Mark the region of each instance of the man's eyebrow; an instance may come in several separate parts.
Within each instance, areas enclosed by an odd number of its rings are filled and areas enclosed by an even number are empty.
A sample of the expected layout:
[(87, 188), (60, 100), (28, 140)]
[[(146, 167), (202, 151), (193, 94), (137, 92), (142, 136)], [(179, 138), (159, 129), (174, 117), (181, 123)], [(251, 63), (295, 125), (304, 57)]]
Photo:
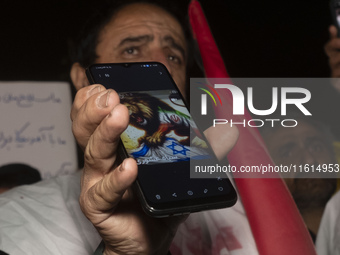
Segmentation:
[(172, 36), (167, 36), (163, 39), (167, 42), (171, 44), (169, 45), (179, 51), (182, 55), (185, 60), (186, 56), (186, 52), (182, 46), (176, 42)]
[(127, 43), (137, 42), (146, 41), (151, 41), (153, 40), (153, 36), (149, 35), (143, 35), (139, 36), (133, 36), (125, 38), (122, 40), (121, 41), (118, 46), (121, 46)]

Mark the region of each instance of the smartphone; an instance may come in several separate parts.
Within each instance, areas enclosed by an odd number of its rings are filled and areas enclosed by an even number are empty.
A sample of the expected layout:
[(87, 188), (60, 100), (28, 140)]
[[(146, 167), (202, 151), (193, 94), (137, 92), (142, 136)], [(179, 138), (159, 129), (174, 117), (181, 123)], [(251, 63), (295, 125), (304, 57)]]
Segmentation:
[(333, 22), (333, 23), (336, 27), (338, 31), (338, 37), (340, 37), (340, 0), (331, 0), (330, 3), (330, 9)]
[[(190, 178), (190, 160), (199, 161), (208, 159), (216, 164), (217, 160), (203, 134), (192, 119), (185, 103), (173, 79), (164, 65), (157, 62), (145, 62), (141, 63), (130, 63), (96, 64), (87, 68), (86, 73), (91, 84), (101, 84), (108, 88), (114, 89), (119, 95), (122, 104), (127, 106), (130, 116), (130, 123), (121, 136), (121, 146), (119, 153), (121, 157), (133, 157), (138, 163), (138, 176), (133, 188), (137, 194), (146, 213), (154, 217), (163, 217), (190, 213), (205, 210), (229, 207), (235, 204), (237, 200), (236, 192), (227, 176), (210, 179), (198, 179)], [(200, 137), (202, 142), (195, 145), (189, 141), (193, 137)]]

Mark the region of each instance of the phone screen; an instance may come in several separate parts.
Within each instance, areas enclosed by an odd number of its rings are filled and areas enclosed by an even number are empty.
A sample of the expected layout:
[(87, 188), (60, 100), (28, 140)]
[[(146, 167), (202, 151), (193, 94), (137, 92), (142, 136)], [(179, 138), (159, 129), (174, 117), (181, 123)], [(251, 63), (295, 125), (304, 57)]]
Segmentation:
[(201, 132), (192, 119), (190, 114), (181, 95), (167, 70), (161, 63), (147, 63), (103, 64), (91, 66), (88, 70), (88, 75), (92, 83), (99, 83), (108, 88), (112, 88), (118, 92), (121, 101), (129, 110), (130, 120), (129, 127), (121, 134), (121, 139), (127, 154), (136, 160), (139, 168), (137, 182), (143, 194), (143, 198), (149, 207), (157, 211), (161, 216), (161, 211), (172, 212), (181, 212), (181, 208), (187, 212), (224, 207), (233, 205), (236, 201), (236, 193), (230, 182), (226, 177), (214, 179), (190, 179), (190, 160), (209, 160), (216, 162), (215, 157)]
[(119, 93), (121, 103), (128, 107), (130, 115), (130, 123), (128, 127), (121, 136), (122, 141), (129, 156), (135, 158), (138, 165), (159, 164), (169, 163), (199, 159), (212, 157), (211, 156), (204, 140), (200, 139), (200, 142), (196, 142), (196, 146), (191, 143), (190, 138), (196, 135), (193, 133), (197, 128), (177, 90), (157, 90), (155, 91), (140, 91)]

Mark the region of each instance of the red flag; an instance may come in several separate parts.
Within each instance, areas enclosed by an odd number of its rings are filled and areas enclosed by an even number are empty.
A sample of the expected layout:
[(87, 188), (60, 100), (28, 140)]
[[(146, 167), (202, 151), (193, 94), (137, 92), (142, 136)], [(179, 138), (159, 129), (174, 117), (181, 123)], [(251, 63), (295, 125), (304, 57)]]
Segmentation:
[[(316, 254), (315, 249), (310, 236), (295, 204), (284, 182), (277, 175), (277, 178), (236, 178), (235, 182), (248, 218), (258, 250), (261, 255), (302, 255)], [(222, 59), (213, 38), (201, 7), (198, 1), (192, 0), (189, 6), (189, 16), (194, 36), (198, 44), (202, 59), (207, 78), (229, 78)], [(230, 164), (240, 169), (240, 166), (263, 165), (273, 164), (262, 139), (257, 129), (252, 127), (244, 127), (240, 124), (239, 131), (240, 135), (237, 143), (228, 156)], [(226, 114), (231, 118), (235, 118), (230, 111), (232, 104), (232, 97), (230, 93), (223, 93), (223, 95), (229, 103), (229, 107), (223, 108), (219, 107), (216, 113), (217, 118), (225, 118)], [(250, 115), (246, 110), (243, 118), (247, 121), (251, 119)]]

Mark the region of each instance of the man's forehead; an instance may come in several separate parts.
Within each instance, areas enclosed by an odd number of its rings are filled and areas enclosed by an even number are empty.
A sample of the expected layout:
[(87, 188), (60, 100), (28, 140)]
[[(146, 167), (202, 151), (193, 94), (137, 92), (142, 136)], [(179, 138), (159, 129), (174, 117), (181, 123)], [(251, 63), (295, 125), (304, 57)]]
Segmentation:
[(147, 22), (140, 22), (142, 23), (135, 24), (129, 23), (131, 24), (126, 24), (112, 23), (107, 25), (102, 31), (102, 35), (113, 32), (116, 40), (125, 40), (129, 38), (137, 38), (148, 37), (153, 40), (157, 35), (163, 40), (169, 40), (169, 39), (177, 41), (179, 43), (186, 44), (186, 40), (185, 40), (184, 36), (176, 31), (172, 30), (167, 27), (156, 26)]
[(117, 47), (125, 42), (132, 42), (133, 40), (137, 41), (142, 38), (143, 39), (147, 38), (154, 39), (157, 35), (157, 39), (167, 42), (179, 49), (179, 47), (186, 50), (187, 44), (182, 27), (178, 21), (169, 13), (159, 7), (148, 4), (132, 4), (123, 8), (116, 13), (102, 30), (99, 39), (101, 41), (107, 39), (114, 40)]
[(155, 5), (147, 3), (133, 3), (125, 6), (116, 12), (109, 23), (113, 27), (117, 27), (125, 28), (123, 27), (142, 25), (158, 28), (170, 30), (179, 35), (183, 35), (183, 29), (181, 25), (175, 17), (170, 13), (164, 9)]

